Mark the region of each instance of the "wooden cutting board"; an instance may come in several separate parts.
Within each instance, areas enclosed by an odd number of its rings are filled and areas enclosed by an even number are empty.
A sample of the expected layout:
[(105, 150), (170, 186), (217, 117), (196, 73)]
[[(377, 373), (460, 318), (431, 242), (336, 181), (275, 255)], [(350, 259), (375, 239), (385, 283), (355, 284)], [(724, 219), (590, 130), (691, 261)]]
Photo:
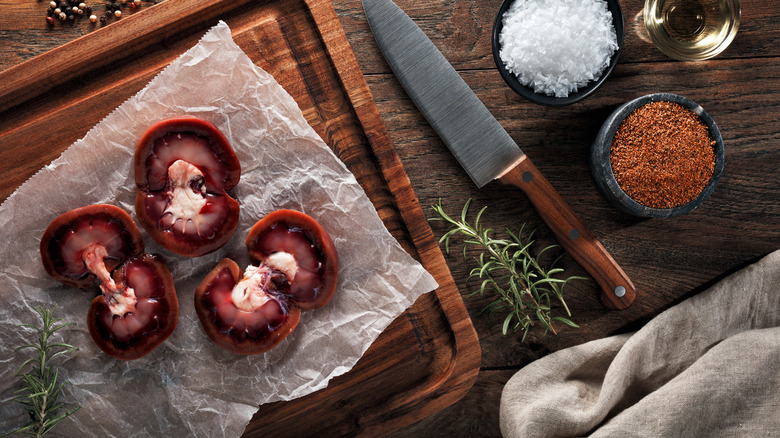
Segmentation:
[(441, 287), (423, 296), (382, 333), (351, 372), (333, 379), (328, 388), (296, 400), (263, 405), (245, 430), (245, 436), (373, 436), (390, 432), (425, 417), (459, 400), (470, 389), (478, 373), (481, 353), (476, 333), (435, 239), (392, 144), (332, 5), (326, 0), (233, 1), (225, 0), (178, 0), (161, 3), (0, 73), (0, 199), (6, 199), (19, 185), (52, 160), (129, 97), (135, 93), (221, 19), (230, 26), (235, 41), (257, 65), (271, 73), (297, 101), (309, 123), (356, 176), (391, 234), (435, 277)]

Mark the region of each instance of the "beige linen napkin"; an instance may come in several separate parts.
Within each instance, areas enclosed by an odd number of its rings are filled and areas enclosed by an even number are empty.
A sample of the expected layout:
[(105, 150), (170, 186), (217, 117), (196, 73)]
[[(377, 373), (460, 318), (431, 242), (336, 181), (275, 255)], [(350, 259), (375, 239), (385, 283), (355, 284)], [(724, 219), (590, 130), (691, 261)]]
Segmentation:
[(500, 425), (504, 437), (598, 436), (709, 437), (751, 437), (780, 436), (780, 274), (780, 250), (728, 277), (707, 290), (660, 314), (638, 332), (601, 339), (554, 353), (523, 368), (508, 381), (501, 396)]

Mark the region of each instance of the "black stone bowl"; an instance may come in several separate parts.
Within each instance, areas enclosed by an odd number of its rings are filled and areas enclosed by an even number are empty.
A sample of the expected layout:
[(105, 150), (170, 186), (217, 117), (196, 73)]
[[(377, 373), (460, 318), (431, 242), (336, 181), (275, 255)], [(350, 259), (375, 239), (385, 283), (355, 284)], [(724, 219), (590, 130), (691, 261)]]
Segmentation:
[(612, 14), (617, 38), (618, 48), (611, 58), (610, 63), (598, 80), (590, 82), (584, 86), (579, 88), (576, 93), (571, 93), (566, 97), (557, 97), (535, 92), (533, 88), (522, 85), (514, 74), (508, 71), (499, 54), (500, 48), (499, 36), (503, 28), (502, 17), (515, 0), (504, 0), (499, 10), (493, 26), (492, 43), (492, 48), (494, 60), (503, 79), (515, 92), (535, 103), (550, 106), (563, 106), (575, 103), (594, 93), (604, 82), (616, 66), (623, 46), (624, 36), (624, 28), (622, 11), (618, 0), (607, 0), (608, 8)]
[[(720, 178), (724, 168), (725, 156), (723, 138), (714, 120), (702, 107), (693, 101), (679, 95), (664, 93), (657, 93), (639, 97), (620, 106), (609, 116), (603, 124), (591, 148), (590, 163), (591, 172), (597, 187), (606, 199), (616, 208), (625, 213), (640, 217), (652, 218), (673, 217), (689, 213), (703, 203), (713, 192)], [(613, 173), (610, 158), (611, 145), (616, 131), (625, 118), (636, 109), (646, 104), (659, 101), (674, 102), (694, 112), (709, 129), (710, 134), (715, 143), (716, 166), (709, 182), (696, 198), (686, 204), (677, 207), (666, 209), (648, 207), (640, 204), (634, 200), (621, 189)]]

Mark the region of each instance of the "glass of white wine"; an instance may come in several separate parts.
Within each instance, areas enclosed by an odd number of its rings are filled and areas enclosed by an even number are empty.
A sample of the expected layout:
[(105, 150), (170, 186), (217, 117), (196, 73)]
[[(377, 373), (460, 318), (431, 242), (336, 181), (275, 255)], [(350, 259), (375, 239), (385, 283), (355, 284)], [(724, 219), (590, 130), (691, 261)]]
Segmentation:
[(644, 21), (649, 35), (654, 45), (665, 54), (677, 60), (690, 61), (698, 61), (711, 58), (721, 53), (733, 40), (739, 27), (741, 10), (738, 0), (645, 0)]

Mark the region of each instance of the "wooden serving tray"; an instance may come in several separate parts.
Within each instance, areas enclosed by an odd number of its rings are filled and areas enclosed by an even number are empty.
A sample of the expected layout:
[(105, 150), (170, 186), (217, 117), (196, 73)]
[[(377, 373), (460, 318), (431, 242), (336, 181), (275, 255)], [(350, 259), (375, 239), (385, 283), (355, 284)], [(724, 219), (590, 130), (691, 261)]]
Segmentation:
[(158, 4), (0, 73), (0, 199), (6, 199), (18, 186), (61, 153), (188, 48), (221, 18), (231, 27), (234, 39), (256, 64), (267, 71), (296, 99), (309, 123), (356, 176), (391, 234), (435, 277), (441, 287), (423, 296), (383, 332), (351, 372), (333, 379), (328, 388), (296, 400), (262, 405), (246, 430), (244, 436), (377, 435), (389, 432), (425, 417), (459, 400), (470, 389), (478, 373), (481, 353), (476, 333), (429, 225), (391, 143), (377, 109), (332, 5), (326, 0), (235, 1), (223, 0), (178, 0)]

